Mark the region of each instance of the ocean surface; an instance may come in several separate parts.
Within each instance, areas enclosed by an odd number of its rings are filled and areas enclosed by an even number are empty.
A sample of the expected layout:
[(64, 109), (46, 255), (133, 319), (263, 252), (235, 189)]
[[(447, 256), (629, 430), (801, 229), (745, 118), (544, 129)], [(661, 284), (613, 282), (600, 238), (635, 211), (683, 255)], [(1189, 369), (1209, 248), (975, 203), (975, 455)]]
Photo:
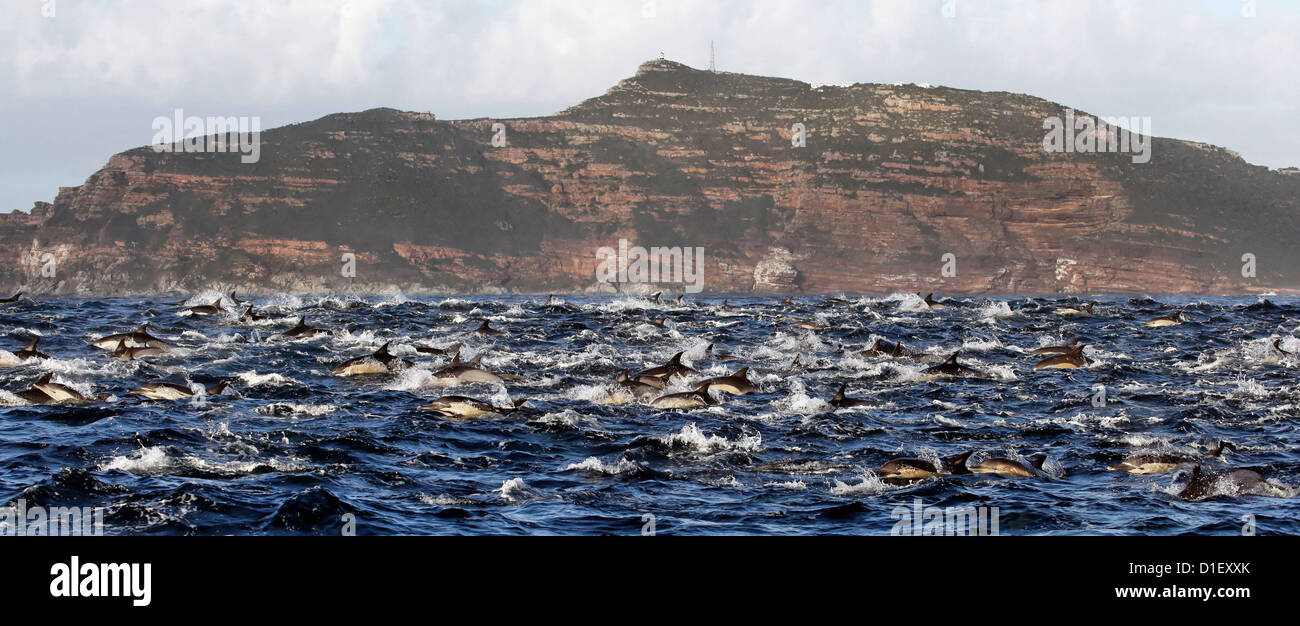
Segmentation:
[[(728, 299), (686, 297), (683, 304), (629, 297), (484, 297), (277, 297), (250, 301), (265, 320), (245, 324), (232, 304), (219, 316), (188, 316), (159, 299), (25, 300), (0, 307), (0, 505), (104, 507), (104, 534), (468, 534), (765, 535), (890, 534), (900, 521), (897, 507), (998, 507), (999, 534), (1240, 534), (1247, 515), (1259, 534), (1300, 534), (1300, 498), (1234, 492), (1230, 485), (1196, 502), (1179, 498), (1188, 470), (1134, 476), (1106, 468), (1142, 451), (1204, 455), (1220, 439), (1238, 446), (1206, 467), (1253, 467), (1284, 489), (1300, 483), (1299, 358), (1300, 301), (1295, 298), (1100, 298), (1091, 317), (1056, 315), (1068, 298), (941, 298), (951, 309), (931, 310), (914, 294), (877, 298)], [(617, 392), (616, 374), (661, 365), (677, 353), (702, 376), (722, 376), (747, 365), (760, 393), (719, 397), (717, 406), (661, 410)], [(898, 457), (934, 458), (964, 452), (1016, 459), (1047, 453), (1042, 478), (958, 474), (893, 485), (877, 476), (882, 463)], [(432, 373), (452, 357), (416, 350), (457, 344), (507, 381), (439, 388)], [(179, 346), (160, 355), (123, 363), (89, 342), (133, 329), (146, 321), (152, 334)], [(505, 406), (526, 399), (518, 411), (489, 419), (451, 420), (419, 406), (449, 393)], [(347, 378), (330, 375), (334, 365), (385, 345), (412, 366), (389, 374)], [(17, 395), (46, 373), (87, 396), (108, 395), (85, 405), (32, 405)], [(1085, 369), (1034, 371), (1032, 350), (1079, 338), (1088, 344)], [(201, 385), (230, 381), (221, 395), (175, 400), (146, 400), (128, 391), (159, 379)], [(960, 362), (983, 373), (977, 378), (935, 379), (923, 371), (959, 349)], [(857, 356), (879, 337), (936, 359)], [(282, 336), (300, 317), (335, 334), (296, 340)], [(836, 409), (827, 403), (841, 383), (866, 406)], [(1182, 309), (1182, 325), (1147, 329), (1144, 321)], [(48, 361), (14, 355), (36, 335)], [(485, 319), (504, 335), (471, 334)], [(666, 392), (691, 390), (693, 377), (673, 383)], [(219, 293), (191, 297), (190, 305), (209, 304)], [(728, 360), (706, 356), (709, 343)]]

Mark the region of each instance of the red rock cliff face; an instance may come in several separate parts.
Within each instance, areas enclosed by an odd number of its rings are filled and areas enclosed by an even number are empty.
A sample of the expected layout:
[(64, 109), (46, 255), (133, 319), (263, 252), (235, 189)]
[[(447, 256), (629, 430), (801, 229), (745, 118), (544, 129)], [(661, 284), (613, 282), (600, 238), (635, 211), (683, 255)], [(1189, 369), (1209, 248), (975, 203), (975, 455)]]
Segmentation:
[[(815, 88), (798, 81), (699, 71), (667, 61), (653, 61), (603, 95), (549, 118), (439, 121), (428, 114), (380, 110), (338, 115), (262, 133), (261, 161), (242, 165), (236, 153), (158, 153), (147, 147), (121, 153), (79, 187), (62, 189), (53, 203), (0, 219), (0, 284), (51, 294), (141, 294), (230, 286), (250, 292), (402, 289), (406, 292), (596, 291), (597, 248), (619, 245), (704, 247), (703, 288), (714, 293), (881, 293), (924, 290), (950, 294), (1251, 293), (1300, 287), (1292, 241), (1300, 232), (1300, 177), (1249, 165), (1227, 150), (1169, 139), (1153, 139), (1150, 163), (1134, 164), (1130, 154), (1046, 153), (1042, 120), (1066, 114), (1061, 105), (1022, 95), (912, 86), (863, 85)], [(1256, 255), (1257, 276), (1242, 277), (1243, 254)], [(796, 122), (806, 129), (806, 146), (791, 145)], [(342, 274), (345, 253), (355, 259), (355, 277)], [(505, 146), (492, 145), (497, 123), (504, 125)], [(955, 276), (942, 273), (946, 253), (955, 258)]]

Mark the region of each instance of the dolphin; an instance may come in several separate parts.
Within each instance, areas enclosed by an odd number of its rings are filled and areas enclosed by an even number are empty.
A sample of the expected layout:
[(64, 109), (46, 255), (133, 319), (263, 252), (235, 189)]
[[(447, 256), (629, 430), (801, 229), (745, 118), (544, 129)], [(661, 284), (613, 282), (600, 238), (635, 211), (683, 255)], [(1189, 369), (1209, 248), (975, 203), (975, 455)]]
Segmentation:
[(7, 304), (16, 302), (22, 297), (23, 293), (20, 291), (15, 293), (9, 297), (0, 299), (0, 304)]
[(230, 292), (228, 298), (234, 305), (238, 306), (246, 303), (246, 302), (236, 297), (237, 290)]
[(150, 347), (165, 350), (176, 346), (149, 334), (148, 329), (151, 324), (146, 322), (133, 331), (105, 336), (92, 342), (92, 346), (106, 350), (116, 350), (119, 344), (124, 341), (127, 347)]
[(1294, 353), (1283, 349), (1281, 346), (1282, 338), (1277, 338), (1272, 343), (1272, 347), (1279, 353), (1284, 356), (1294, 356)]
[(695, 408), (719, 404), (709, 394), (707, 385), (702, 384), (688, 392), (668, 394), (657, 398), (651, 402), (652, 407), (675, 409)]
[(1032, 369), (1036, 370), (1047, 369), (1076, 369), (1086, 367), (1091, 362), (1083, 354), (1086, 344), (1080, 344), (1072, 349), (1069, 353), (1056, 356), (1052, 356), (1044, 359), (1035, 364)]
[(934, 310), (945, 310), (951, 308), (949, 305), (938, 302), (933, 299), (933, 295), (932, 293), (925, 296), (923, 300), (929, 309)]
[(981, 371), (959, 364), (956, 359), (961, 351), (956, 351), (947, 360), (940, 364), (922, 370), (922, 373), (936, 376), (951, 377), (979, 377), (984, 375)]
[(650, 368), (637, 373), (635, 376), (639, 378), (645, 376), (658, 378), (670, 381), (692, 375), (697, 375), (699, 372), (681, 363), (681, 359), (684, 353), (678, 351), (666, 364)]
[(724, 311), (737, 311), (741, 308), (733, 305), (729, 305), (728, 300), (724, 299), (724, 300), (720, 306), (720, 309)]
[(647, 298), (648, 301), (655, 303), (659, 303), (662, 292), (656, 292)]
[(509, 407), (497, 407), (489, 403), (467, 397), (450, 395), (441, 397), (426, 404), (420, 405), (420, 409), (433, 411), (448, 419), (455, 420), (467, 420), (483, 418), (498, 418), (503, 417), (518, 410), (526, 400), (522, 399), (516, 401)]
[[(1112, 471), (1122, 471), (1127, 473), (1141, 475), (1167, 472), (1189, 466), (1198, 465), (1202, 460), (1198, 457), (1193, 455), (1176, 453), (1165, 453), (1161, 454), (1141, 454), (1128, 457), (1116, 465), (1106, 467)], [(1211, 457), (1221, 457), (1225, 450), (1237, 451), (1236, 447), (1229, 442), (1221, 441), (1216, 449), (1209, 453)]]
[(166, 352), (162, 349), (153, 347), (128, 347), (125, 339), (118, 342), (118, 347), (113, 351), (112, 356), (119, 361), (130, 361), (137, 360), (144, 357), (156, 356)]
[(1176, 496), (1186, 500), (1199, 500), (1215, 495), (1236, 495), (1250, 494), (1285, 497), (1295, 497), (1295, 489), (1281, 487), (1268, 483), (1258, 470), (1247, 468), (1238, 468), (1219, 471), (1205, 471), (1201, 465), (1195, 465), (1192, 470), (1188, 483)]
[(492, 336), (504, 335), (504, 332), (490, 327), (488, 320), (484, 320), (478, 328), (472, 331), (471, 334), (482, 334)]
[(200, 315), (204, 316), (211, 315), (218, 315), (224, 312), (221, 306), (222, 301), (219, 296), (212, 304), (195, 306), (185, 309), (181, 314), (188, 313), (191, 315)]
[(855, 355), (870, 358), (911, 356), (911, 352), (906, 352), (898, 342), (891, 345), (879, 338), (870, 347), (856, 353)]
[(930, 460), (920, 458), (908, 457), (890, 460), (883, 465), (877, 473), (883, 480), (913, 480), (931, 477), (941, 474), (967, 474), (971, 473), (966, 466), (966, 462), (973, 452), (969, 451), (963, 453), (942, 457), (938, 466)]
[(639, 400), (646, 400), (658, 394), (663, 390), (664, 386), (663, 382), (659, 379), (651, 377), (639, 378), (630, 377), (625, 368), (616, 378), (616, 384), (618, 388), (628, 391)]
[(745, 367), (727, 376), (710, 378), (701, 382), (699, 386), (708, 391), (716, 388), (719, 392), (735, 395), (743, 395), (761, 392), (760, 388), (753, 384), (748, 378), (749, 368)]
[(677, 305), (684, 305), (684, 294), (680, 294), (671, 301)]
[(823, 300), (823, 304), (840, 305), (846, 305), (851, 303), (848, 300), (836, 297), (829, 297)]
[(791, 324), (792, 327), (797, 328), (816, 331), (832, 328), (832, 326), (810, 321), (799, 321)]
[(1091, 302), (1081, 306), (1071, 306), (1069, 305), (1058, 308), (1053, 312), (1057, 315), (1070, 316), (1086, 316), (1094, 314), (1094, 307), (1096, 303)]
[(487, 352), (481, 352), (469, 361), (461, 361), (459, 351), (449, 364), (433, 372), (434, 384), (448, 386), (463, 383), (487, 383), (491, 384), (505, 382), (502, 376), (480, 367), (481, 360)]
[(33, 387), (22, 391), (16, 392), (15, 395), (23, 399), (29, 403), (38, 405), (49, 404), (54, 404), (58, 402), (55, 399), (39, 389)]
[(721, 361), (734, 360), (734, 356), (730, 353), (716, 350), (715, 343), (709, 343), (704, 350), (704, 354), (705, 358), (712, 358)]
[(253, 305), (249, 304), (241, 316), (239, 321), (242, 323), (253, 323), (262, 321), (268, 318), (265, 316), (255, 313)]
[(1029, 465), (1014, 460), (1003, 458), (986, 458), (974, 466), (966, 465), (970, 472), (976, 474), (994, 474), (1013, 477), (1044, 478), (1048, 476), (1042, 468), (1048, 456), (1040, 453), (1031, 457)]
[(1145, 327), (1153, 328), (1158, 327), (1164, 327), (1182, 324), (1185, 320), (1182, 316), (1181, 311), (1176, 311), (1171, 314), (1154, 318), (1145, 323)]
[(870, 401), (848, 397), (845, 394), (847, 383), (842, 383), (834, 396), (829, 402), (830, 405), (837, 408), (849, 408), (859, 406), (871, 405)]
[(282, 336), (291, 337), (313, 337), (320, 334), (332, 335), (332, 331), (308, 326), (305, 321), (305, 317), (300, 317), (296, 325), (291, 329), (282, 333)]
[(416, 347), (416, 351), (421, 354), (453, 355), (459, 353), (462, 344), (458, 343), (455, 343), (450, 346), (443, 348), (439, 348), (420, 345)]
[(788, 296), (776, 304), (780, 305), (792, 305), (794, 304), (793, 300), (793, 296)]
[(1078, 338), (1074, 338), (1068, 345), (1049, 346), (1041, 347), (1030, 352), (1030, 354), (1039, 355), (1056, 355), (1067, 354), (1073, 350), (1082, 340)]
[(412, 363), (392, 355), (388, 351), (390, 343), (386, 343), (372, 354), (352, 358), (336, 366), (332, 371), (332, 376), (347, 377), (390, 373), (410, 367)]
[(52, 380), (52, 373), (47, 373), (31, 385), (33, 389), (39, 390), (57, 402), (61, 403), (66, 402), (80, 404), (92, 402), (96, 399), (89, 397), (70, 387)]
[[(197, 395), (190, 387), (170, 382), (150, 382), (127, 392), (154, 400), (174, 400), (190, 398)], [(209, 396), (220, 395), (228, 386), (228, 382), (223, 381), (219, 383), (205, 387), (204, 395)]]
[(21, 360), (25, 360), (30, 358), (49, 359), (49, 355), (42, 352), (37, 349), (40, 338), (38, 335), (32, 339), (27, 346), (14, 354)]

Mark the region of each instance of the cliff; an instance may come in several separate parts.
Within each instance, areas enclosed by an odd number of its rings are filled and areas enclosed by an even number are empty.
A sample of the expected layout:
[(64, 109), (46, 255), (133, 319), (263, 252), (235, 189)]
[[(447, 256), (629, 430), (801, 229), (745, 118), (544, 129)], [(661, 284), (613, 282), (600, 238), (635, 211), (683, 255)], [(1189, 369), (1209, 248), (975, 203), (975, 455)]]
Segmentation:
[[(409, 294), (436, 292), (577, 292), (594, 290), (598, 248), (626, 239), (631, 245), (704, 247), (703, 287), (714, 293), (880, 293), (918, 291), (958, 294), (1165, 293), (1229, 294), (1300, 288), (1291, 242), (1300, 232), (1300, 177), (1249, 164), (1224, 148), (1154, 137), (1147, 164), (1126, 153), (1046, 153), (1043, 119), (1065, 115), (1066, 107), (1029, 96), (904, 85), (814, 86), (791, 80), (696, 70), (656, 59), (604, 94), (547, 118), (441, 121), (428, 114), (381, 109), (337, 115), (262, 132), (260, 161), (245, 165), (236, 153), (160, 153), (147, 146), (120, 153), (78, 187), (61, 189), (52, 203), (0, 218), (0, 286), (45, 294), (78, 295), (186, 292), (221, 284), (249, 293), (402, 290)], [(1241, 256), (1256, 256), (1257, 277), (1243, 278)], [(793, 124), (806, 127), (806, 147), (791, 146)], [(345, 253), (355, 254), (355, 278), (340, 273)], [(955, 276), (942, 276), (943, 254), (955, 255)], [(505, 125), (505, 146), (492, 145), (497, 123)]]

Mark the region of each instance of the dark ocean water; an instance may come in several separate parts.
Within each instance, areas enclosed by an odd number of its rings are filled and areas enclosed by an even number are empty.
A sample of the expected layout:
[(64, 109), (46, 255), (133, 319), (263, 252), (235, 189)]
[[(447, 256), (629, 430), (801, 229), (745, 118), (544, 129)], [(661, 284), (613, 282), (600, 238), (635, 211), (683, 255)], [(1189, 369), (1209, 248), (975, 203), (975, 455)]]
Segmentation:
[[(25, 301), (0, 307), (0, 373), (0, 503), (106, 508), (105, 534), (339, 534), (349, 513), (359, 534), (641, 534), (652, 514), (657, 534), (889, 534), (897, 506), (998, 507), (1001, 534), (1239, 534), (1243, 515), (1253, 515), (1258, 534), (1300, 534), (1300, 499), (1231, 492), (1194, 502), (1176, 498), (1188, 471), (1134, 477), (1105, 469), (1128, 455), (1144, 451), (1201, 453), (1216, 439), (1237, 444), (1215, 467), (1254, 466), (1281, 485), (1300, 485), (1297, 372), (1300, 359), (1274, 350), (1300, 351), (1300, 303), (1294, 298), (1100, 299), (1092, 317), (1063, 317), (1053, 313), (1067, 299), (959, 299), (949, 311), (927, 311), (917, 297), (901, 295), (833, 303), (820, 299), (730, 298), (734, 311), (720, 308), (721, 299), (687, 297), (685, 304), (651, 303), (642, 298), (567, 298), (549, 307), (538, 297), (403, 298), (281, 297), (252, 301), (268, 321), (240, 325), (237, 314), (187, 318), (159, 299)], [(724, 398), (722, 405), (680, 411), (611, 401), (615, 374), (660, 365), (678, 351), (703, 375), (722, 375), (747, 364), (762, 393)], [(1047, 479), (947, 475), (906, 486), (885, 484), (874, 471), (899, 456), (940, 456), (966, 451), (1014, 458), (1047, 453)], [(930, 380), (920, 373), (930, 362), (852, 356), (879, 336), (937, 356), (962, 349), (962, 362), (988, 374), (984, 379)], [(415, 351), (458, 342), (495, 371), (519, 377), (502, 385), (429, 386), (431, 372), (450, 358)], [(143, 324), (181, 348), (147, 361), (118, 362), (88, 342)], [(522, 411), (496, 419), (449, 421), (417, 406), (445, 393), (470, 396), (502, 405), (527, 398)], [(112, 394), (108, 401), (80, 406), (29, 406), (15, 394), (46, 373), (86, 394)], [(384, 343), (415, 367), (376, 379), (331, 377), (332, 364), (374, 351)], [(201, 400), (144, 400), (126, 391), (149, 381), (186, 378), (195, 384), (231, 380), (227, 393)], [(1093, 365), (1074, 371), (1033, 371), (1031, 349), (1084, 337)], [(336, 334), (294, 341), (278, 337), (301, 315)], [(826, 403), (841, 382), (871, 406), (835, 410)], [(14, 363), (13, 355), (35, 335), (52, 360)], [(1167, 328), (1144, 328), (1142, 322), (1182, 307), (1188, 322)], [(484, 319), (507, 334), (496, 337), (466, 335)], [(734, 360), (705, 358), (709, 342)], [(1095, 407), (1096, 385), (1105, 385), (1107, 403)], [(828, 325), (819, 331), (795, 328), (803, 320)], [(618, 322), (667, 318), (665, 326)], [(211, 302), (214, 293), (194, 296), (192, 304)]]

